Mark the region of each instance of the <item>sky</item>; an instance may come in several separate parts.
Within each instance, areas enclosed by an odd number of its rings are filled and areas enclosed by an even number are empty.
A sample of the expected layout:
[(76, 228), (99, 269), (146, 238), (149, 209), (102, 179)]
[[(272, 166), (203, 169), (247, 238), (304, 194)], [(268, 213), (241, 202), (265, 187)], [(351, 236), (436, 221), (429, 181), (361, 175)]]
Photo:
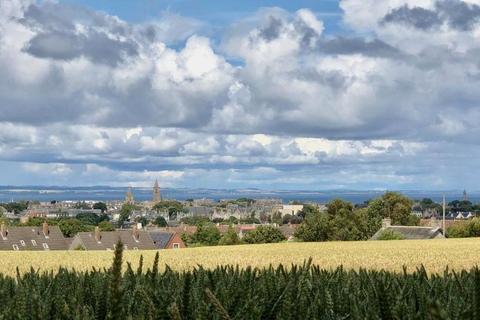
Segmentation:
[(156, 178), (162, 187), (223, 188), (248, 188), (306, 190), (355, 189), (360, 190), (478, 190), (480, 158), (480, 0), (300, 0), (296, 1), (124, 0), (0, 0), (0, 185), (130, 186), (150, 186)]

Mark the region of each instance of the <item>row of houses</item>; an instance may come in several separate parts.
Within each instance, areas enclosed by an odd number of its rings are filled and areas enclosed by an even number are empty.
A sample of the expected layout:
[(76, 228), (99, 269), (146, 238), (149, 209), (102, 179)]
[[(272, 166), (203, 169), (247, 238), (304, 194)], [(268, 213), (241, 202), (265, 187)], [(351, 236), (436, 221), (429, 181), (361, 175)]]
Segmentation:
[(150, 231), (139, 230), (136, 226), (131, 230), (121, 230), (101, 232), (97, 226), (93, 232), (80, 232), (73, 238), (65, 238), (58, 226), (51, 226), (45, 221), (41, 227), (8, 227), (2, 224), (0, 228), (1, 233), (0, 246), (0, 250), (5, 250), (22, 251), (26, 250), (37, 251), (60, 250), (113, 250), (118, 241), (121, 240), (126, 250), (152, 250), (185, 248), (185, 245), (178, 233), (164, 231), (160, 230)]

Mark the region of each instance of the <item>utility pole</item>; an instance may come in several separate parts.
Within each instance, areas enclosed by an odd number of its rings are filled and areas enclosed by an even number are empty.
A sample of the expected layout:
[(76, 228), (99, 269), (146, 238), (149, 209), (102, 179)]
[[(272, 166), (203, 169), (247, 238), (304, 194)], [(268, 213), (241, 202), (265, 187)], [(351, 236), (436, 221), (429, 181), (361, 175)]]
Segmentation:
[(445, 194), (443, 194), (443, 214), (442, 227), (444, 237), (446, 233), (445, 224), (445, 219), (446, 207)]

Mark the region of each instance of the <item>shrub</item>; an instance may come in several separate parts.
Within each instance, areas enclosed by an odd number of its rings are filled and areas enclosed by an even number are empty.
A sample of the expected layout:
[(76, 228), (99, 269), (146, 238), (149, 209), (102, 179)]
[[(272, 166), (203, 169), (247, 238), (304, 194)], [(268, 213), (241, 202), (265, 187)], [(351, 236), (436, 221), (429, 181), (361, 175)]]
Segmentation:
[(240, 239), (235, 231), (233, 227), (230, 226), (226, 233), (224, 233), (219, 241), (219, 245), (235, 245), (240, 244)]
[(188, 239), (187, 243), (198, 246), (200, 245), (205, 246), (213, 246), (218, 244), (221, 237), (220, 233), (216, 226), (212, 224), (204, 224), (199, 226), (198, 225), (196, 232), (191, 236), (186, 238)]
[(210, 222), (210, 219), (206, 217), (200, 216), (197, 216), (193, 217), (185, 217), (180, 220), (181, 222), (186, 224), (189, 225), (196, 226), (208, 223)]
[(480, 236), (480, 218), (474, 218), (468, 221), (457, 222), (451, 226), (447, 230), (447, 234), (449, 238), (457, 238), (476, 237)]
[(307, 215), (307, 216), (302, 224), (299, 226), (294, 235), (297, 238), (303, 241), (326, 241), (330, 239), (332, 235), (332, 229), (330, 221), (328, 215), (324, 213), (317, 212)]
[(88, 231), (92, 229), (92, 227), (87, 226), (80, 221), (76, 219), (63, 219), (58, 222), (58, 226), (65, 237), (71, 237), (75, 236), (78, 232), (83, 232)]
[(114, 231), (115, 229), (114, 225), (111, 222), (107, 221), (103, 221), (99, 223), (98, 226), (101, 232), (102, 231)]
[(154, 224), (158, 226), (159, 227), (167, 227), (168, 225), (168, 224), (164, 217), (162, 216), (157, 216), (154, 221)]
[(377, 239), (378, 240), (402, 240), (404, 239), (403, 235), (393, 230), (387, 229), (381, 233)]
[(285, 240), (284, 236), (278, 228), (271, 226), (267, 225), (265, 226), (259, 226), (254, 230), (247, 232), (242, 240), (246, 242), (251, 244), (270, 243), (276, 243)]

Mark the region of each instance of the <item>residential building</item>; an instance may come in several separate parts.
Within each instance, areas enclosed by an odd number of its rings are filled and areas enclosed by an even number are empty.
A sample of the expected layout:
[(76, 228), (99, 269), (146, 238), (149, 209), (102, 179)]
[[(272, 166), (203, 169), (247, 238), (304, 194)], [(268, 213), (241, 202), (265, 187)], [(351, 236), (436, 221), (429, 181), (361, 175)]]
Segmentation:
[(154, 231), (150, 231), (149, 234), (152, 239), (154, 244), (157, 249), (177, 249), (184, 248), (186, 247), (183, 241), (178, 233), (172, 232)]
[(60, 250), (68, 250), (68, 240), (63, 235), (58, 226), (50, 226), (45, 221), (41, 227), (22, 227), (1, 225), (0, 229), (1, 233), (0, 246), (0, 250), (5, 250), (22, 251), (26, 250), (37, 251)]
[(390, 219), (384, 219), (382, 224), (382, 228), (375, 233), (369, 240), (377, 240), (382, 234), (384, 232), (388, 230), (402, 235), (404, 239), (409, 240), (428, 239), (432, 239), (445, 238), (442, 229), (438, 227), (418, 226), (392, 226), (390, 223)]
[(157, 248), (147, 231), (139, 230), (135, 224), (131, 230), (120, 230), (105, 232), (101, 232), (97, 226), (93, 232), (79, 232), (74, 238), (70, 246), (70, 250), (113, 250), (120, 239), (124, 246), (124, 250), (152, 250)]
[(281, 209), (279, 209), (279, 211), (283, 217), (285, 214), (296, 215), (298, 212), (303, 210), (303, 205), (294, 205), (288, 204), (290, 205), (283, 205)]

